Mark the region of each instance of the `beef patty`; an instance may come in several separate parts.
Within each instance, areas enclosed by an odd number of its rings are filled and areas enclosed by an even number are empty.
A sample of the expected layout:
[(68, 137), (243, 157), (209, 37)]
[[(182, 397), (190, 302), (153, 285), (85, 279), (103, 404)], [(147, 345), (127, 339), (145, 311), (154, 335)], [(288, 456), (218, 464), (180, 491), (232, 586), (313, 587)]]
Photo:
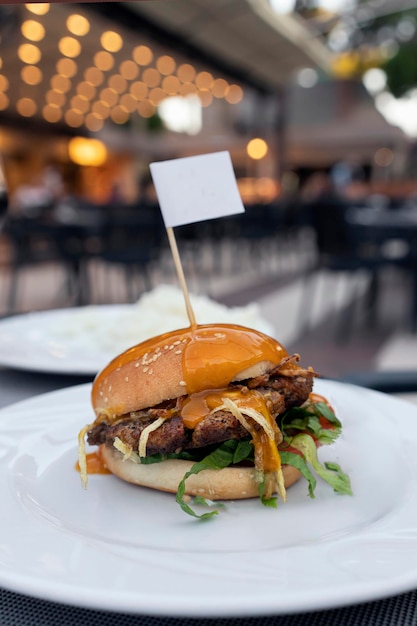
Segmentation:
[[(107, 422), (105, 416), (99, 417), (87, 436), (88, 443), (92, 445), (112, 445), (116, 437), (134, 450), (138, 449), (139, 440), (143, 430), (158, 418), (163, 417), (165, 421), (155, 430), (150, 433), (146, 445), (147, 457), (157, 453), (168, 454), (189, 449), (201, 448), (228, 440), (248, 438), (249, 433), (229, 411), (219, 410), (209, 414), (199, 422), (193, 430), (186, 428), (179, 414), (182, 400), (178, 399), (152, 408), (123, 415), (111, 423)], [(282, 367), (278, 366), (266, 374), (237, 384), (231, 385), (231, 389), (246, 393), (251, 389), (255, 389), (262, 394), (269, 411), (275, 419), (287, 409), (302, 404), (307, 400), (312, 388), (314, 373), (308, 370), (291, 369), (283, 376)]]

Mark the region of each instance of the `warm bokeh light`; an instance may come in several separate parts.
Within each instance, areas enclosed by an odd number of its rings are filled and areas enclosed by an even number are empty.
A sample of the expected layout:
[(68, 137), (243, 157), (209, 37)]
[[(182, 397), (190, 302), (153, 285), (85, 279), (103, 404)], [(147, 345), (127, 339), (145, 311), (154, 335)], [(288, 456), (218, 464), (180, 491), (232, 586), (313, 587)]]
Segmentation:
[(23, 62), (29, 64), (35, 64), (39, 62), (41, 58), (41, 52), (39, 48), (33, 44), (26, 43), (20, 45), (17, 52), (19, 59)]
[(207, 89), (200, 89), (197, 93), (198, 96), (201, 102), (202, 107), (206, 108), (207, 107), (211, 105), (213, 101), (213, 94)]
[(67, 77), (59, 75), (54, 75), (51, 79), (50, 83), (52, 88), (57, 91), (60, 92), (64, 93), (68, 91), (71, 87), (71, 82)]
[(130, 93), (134, 96), (136, 100), (142, 100), (146, 99), (148, 92), (148, 86), (144, 83), (141, 81), (135, 81), (130, 87)]
[(114, 53), (119, 51), (123, 46), (123, 40), (121, 36), (117, 32), (113, 31), (106, 31), (102, 33), (100, 38), (100, 42), (104, 50)]
[(211, 73), (206, 71), (203, 71), (198, 73), (195, 79), (195, 83), (199, 89), (208, 89), (212, 87), (213, 83), (213, 77)]
[(158, 87), (151, 89), (148, 96), (151, 103), (157, 106), (165, 99), (167, 95), (165, 91), (162, 89)]
[(120, 65), (119, 70), (121, 75), (127, 80), (133, 80), (137, 78), (139, 74), (139, 69), (137, 65), (134, 61), (130, 60), (124, 60)]
[(214, 97), (218, 98), (222, 98), (224, 97), (226, 93), (228, 88), (228, 84), (226, 80), (221, 78), (217, 78), (219, 79), (214, 80), (212, 87), (212, 92)]
[(7, 77), (1, 74), (0, 75), (0, 91), (2, 92), (6, 91), (9, 87), (9, 81)]
[(89, 109), (90, 108), (90, 104), (88, 100), (79, 95), (76, 95), (71, 98), (70, 104), (72, 109), (77, 112), (82, 114), (86, 113)]
[(100, 166), (107, 160), (107, 149), (103, 142), (97, 139), (86, 138), (82, 137), (73, 137), (68, 144), (68, 151), (69, 157), (75, 164), (86, 166)]
[(135, 111), (137, 107), (137, 101), (133, 95), (129, 93), (126, 93), (121, 96), (119, 103), (123, 110), (128, 111), (126, 112), (131, 113)]
[(116, 105), (118, 101), (118, 95), (113, 89), (109, 88), (104, 88), (100, 93), (100, 99), (111, 107), (112, 106)]
[(230, 85), (226, 91), (225, 98), (226, 101), (231, 104), (238, 104), (243, 98), (243, 89), (238, 85)]
[(22, 35), (27, 39), (31, 41), (36, 41), (36, 42), (40, 41), (44, 38), (45, 34), (45, 29), (43, 25), (35, 20), (27, 20), (22, 23), (21, 28)]
[(87, 129), (93, 132), (96, 132), (100, 130), (103, 126), (103, 119), (99, 116), (93, 113), (89, 113), (85, 118), (84, 123)]
[(69, 126), (74, 128), (78, 128), (83, 125), (84, 121), (84, 119), (83, 115), (71, 109), (67, 111), (66, 112), (64, 116), (66, 122)]
[(197, 93), (197, 89), (194, 83), (185, 83), (181, 85), (179, 90), (179, 94), (184, 97), (195, 94)]
[(27, 65), (22, 68), (21, 75), (22, 81), (29, 85), (35, 85), (39, 84), (42, 80), (43, 76), (42, 71), (36, 66), (31, 65)]
[(45, 97), (46, 103), (60, 107), (62, 107), (65, 103), (67, 98), (66, 97), (62, 92), (59, 92), (54, 90), (50, 90), (46, 93)]
[(9, 105), (9, 100), (8, 96), (4, 93), (0, 92), (0, 110), (5, 110)]
[(177, 71), (177, 75), (179, 79), (183, 82), (190, 82), (194, 80), (196, 73), (196, 71), (194, 67), (190, 64), (183, 64), (178, 67)]
[(265, 157), (268, 151), (268, 147), (266, 142), (260, 138), (252, 138), (248, 143), (246, 149), (247, 153), (249, 157), (255, 160), (259, 160)]
[(174, 60), (171, 56), (167, 55), (163, 55), (157, 59), (156, 63), (156, 67), (161, 74), (165, 76), (171, 74), (175, 71), (176, 65)]
[(26, 3), (25, 6), (27, 10), (36, 15), (44, 15), (49, 12), (50, 8), (50, 4), (48, 3)]
[(109, 78), (108, 82), (108, 86), (119, 94), (124, 92), (127, 88), (127, 82), (125, 78), (119, 74), (115, 74)]
[(124, 124), (128, 121), (129, 117), (129, 115), (127, 111), (122, 107), (118, 105), (119, 106), (116, 106), (111, 110), (110, 117), (113, 122), (120, 125)]
[(96, 67), (103, 71), (107, 71), (113, 68), (114, 64), (114, 57), (108, 52), (104, 51), (100, 51), (94, 55), (94, 63)]
[(89, 32), (90, 28), (90, 24), (87, 18), (81, 15), (77, 14), (73, 14), (68, 17), (66, 24), (68, 29), (73, 35), (80, 36), (85, 36)]
[(27, 117), (31, 117), (36, 114), (37, 109), (37, 105), (33, 99), (27, 97), (23, 97), (18, 100), (16, 104), (16, 108), (20, 115)]
[(97, 67), (90, 67), (85, 70), (84, 75), (85, 80), (92, 85), (97, 87), (103, 83), (104, 79), (104, 74), (102, 70)]
[(73, 60), (69, 58), (62, 58), (57, 61), (56, 67), (57, 73), (65, 77), (70, 78), (74, 76), (77, 72), (78, 68), (77, 63)]
[(180, 82), (178, 78), (175, 76), (168, 76), (163, 79), (162, 83), (162, 87), (167, 94), (170, 95), (176, 95), (179, 91), (180, 86)]
[(148, 100), (144, 100), (144, 101), (138, 103), (138, 105), (137, 110), (140, 115), (145, 118), (149, 118), (153, 116), (154, 115), (156, 110), (154, 105), (150, 102)]
[(42, 111), (42, 115), (45, 120), (51, 123), (55, 123), (61, 120), (62, 116), (62, 112), (60, 108), (56, 105), (48, 104), (43, 107)]
[(144, 83), (145, 82), (148, 86), (149, 87), (155, 87), (159, 85), (161, 81), (161, 75), (156, 68), (148, 68), (143, 71), (142, 78)]
[(101, 118), (101, 119), (105, 119), (109, 117), (110, 113), (111, 110), (109, 105), (102, 101), (97, 101), (93, 103), (92, 108), (92, 113)]
[(76, 90), (77, 94), (81, 95), (83, 97), (88, 100), (92, 100), (95, 96), (97, 91), (95, 87), (89, 83), (85, 81), (82, 81), (77, 85)]
[(72, 37), (66, 36), (67, 37), (62, 37), (58, 43), (58, 47), (62, 55), (66, 57), (74, 58), (78, 56), (81, 52), (81, 46), (80, 42), (76, 39)]
[(152, 62), (153, 58), (153, 54), (150, 48), (141, 44), (140, 46), (135, 47), (132, 53), (133, 60), (139, 65), (143, 65), (144, 66), (148, 65)]

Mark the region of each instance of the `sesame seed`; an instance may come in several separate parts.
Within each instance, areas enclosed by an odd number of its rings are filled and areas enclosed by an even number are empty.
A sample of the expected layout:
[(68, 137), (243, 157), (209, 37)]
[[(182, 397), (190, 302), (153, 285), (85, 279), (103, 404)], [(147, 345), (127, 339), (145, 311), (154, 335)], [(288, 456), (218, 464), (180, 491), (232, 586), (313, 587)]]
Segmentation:
[(126, 375), (125, 380), (127, 383), (129, 380), (129, 379)]
[(138, 362), (135, 363), (135, 368), (139, 367), (140, 363)]
[(172, 345), (176, 346), (180, 344), (181, 342), (178, 340), (172, 343), (174, 344)]
[(180, 387), (181, 386), (186, 386), (186, 382), (182, 380), (179, 382)]
[(111, 384), (108, 388), (108, 392), (111, 392), (112, 388), (112, 386)]
[(148, 367), (144, 367), (143, 370), (144, 374), (145, 373), (147, 372), (149, 368)]
[(153, 369), (152, 368), (148, 370), (150, 371), (148, 372), (150, 376), (153, 372)]
[(178, 355), (182, 353), (182, 351), (180, 350), (176, 350), (175, 353), (176, 354)]
[(108, 398), (107, 395), (104, 399), (105, 402), (108, 402)]
[(165, 345), (164, 348), (164, 350), (168, 350), (169, 346), (167, 345)]
[(204, 493), (205, 489), (204, 491), (204, 488), (199, 488), (198, 491), (200, 493)]
[(175, 347), (174, 346), (172, 343), (169, 347), (169, 350), (171, 350)]
[(157, 347), (155, 352), (159, 354), (161, 352), (161, 348), (159, 347)]
[(241, 471), (238, 476), (240, 478), (242, 478), (244, 475)]
[(101, 398), (103, 395), (103, 391), (100, 391), (99, 394)]

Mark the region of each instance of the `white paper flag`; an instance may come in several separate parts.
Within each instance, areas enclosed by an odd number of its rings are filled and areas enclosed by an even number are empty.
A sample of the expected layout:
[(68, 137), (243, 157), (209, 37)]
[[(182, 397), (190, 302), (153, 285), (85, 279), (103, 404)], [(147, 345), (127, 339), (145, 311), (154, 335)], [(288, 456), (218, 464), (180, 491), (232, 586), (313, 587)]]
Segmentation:
[(164, 221), (166, 227), (173, 227), (245, 212), (239, 192), (229, 152), (224, 151), (204, 155), (200, 155), (153, 163), (150, 164), (151, 173)]

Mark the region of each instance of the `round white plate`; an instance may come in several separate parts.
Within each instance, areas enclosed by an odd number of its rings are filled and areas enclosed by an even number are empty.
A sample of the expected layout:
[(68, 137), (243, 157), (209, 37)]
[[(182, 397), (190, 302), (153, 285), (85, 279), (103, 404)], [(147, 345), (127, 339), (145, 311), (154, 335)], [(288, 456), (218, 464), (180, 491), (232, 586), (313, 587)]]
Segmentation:
[(111, 343), (105, 336), (102, 344), (93, 340), (93, 335), (100, 326), (108, 328), (114, 323), (118, 329), (124, 324), (119, 321), (131, 310), (131, 305), (102, 305), (98, 306), (79, 307), (33, 312), (2, 319), (0, 323), (0, 363), (5, 366), (33, 371), (94, 376), (101, 369), (118, 353), (129, 347), (129, 343), (118, 350), (113, 351)]
[(244, 616), (293, 612), (334, 607), (400, 593), (417, 587), (417, 490), (414, 483), (417, 470), (417, 408), (410, 404), (372, 391), (332, 382), (318, 381), (314, 388), (328, 397), (344, 424), (344, 436), (332, 446), (319, 449), (323, 459), (339, 462), (351, 477), (354, 496), (339, 496), (325, 483), (318, 483), (315, 500), (308, 498), (306, 482), (300, 481), (288, 491), (288, 500), (276, 509), (264, 508), (258, 500), (227, 503), (219, 515), (205, 522), (189, 517), (176, 505), (174, 496), (129, 485), (110, 475), (91, 475), (87, 491), (82, 489), (75, 466), (78, 430), (94, 418), (89, 403), (90, 385), (83, 385), (31, 399), (0, 411), (1, 530), (0, 543), (0, 585), (25, 594), (85, 607), (174, 616)]

